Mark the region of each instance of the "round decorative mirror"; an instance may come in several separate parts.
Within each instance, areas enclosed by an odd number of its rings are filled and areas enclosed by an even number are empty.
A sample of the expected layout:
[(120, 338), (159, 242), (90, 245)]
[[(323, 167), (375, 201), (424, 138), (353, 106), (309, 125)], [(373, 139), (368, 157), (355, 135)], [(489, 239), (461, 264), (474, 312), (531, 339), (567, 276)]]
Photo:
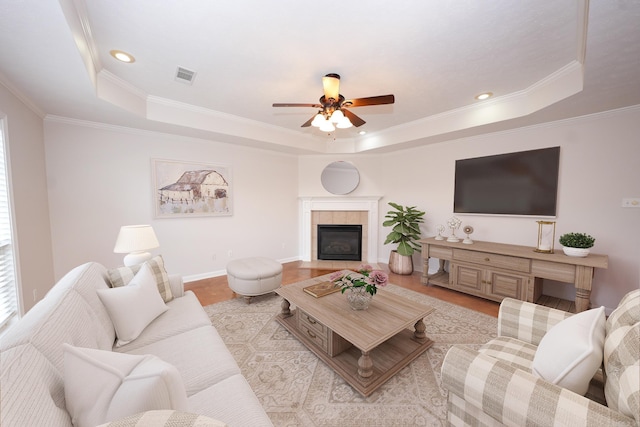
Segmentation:
[(321, 183), (326, 190), (332, 194), (341, 195), (347, 194), (355, 190), (359, 183), (359, 173), (356, 167), (350, 163), (343, 161), (336, 161), (325, 167), (321, 175)]

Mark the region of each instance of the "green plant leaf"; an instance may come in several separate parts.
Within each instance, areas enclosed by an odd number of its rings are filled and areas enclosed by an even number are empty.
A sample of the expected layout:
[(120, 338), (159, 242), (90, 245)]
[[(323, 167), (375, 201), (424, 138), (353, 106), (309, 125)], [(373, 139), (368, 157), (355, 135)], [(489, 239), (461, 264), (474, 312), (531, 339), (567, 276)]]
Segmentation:
[(411, 256), (414, 252), (414, 248), (407, 242), (400, 242), (398, 246), (397, 251), (400, 255), (409, 256)]

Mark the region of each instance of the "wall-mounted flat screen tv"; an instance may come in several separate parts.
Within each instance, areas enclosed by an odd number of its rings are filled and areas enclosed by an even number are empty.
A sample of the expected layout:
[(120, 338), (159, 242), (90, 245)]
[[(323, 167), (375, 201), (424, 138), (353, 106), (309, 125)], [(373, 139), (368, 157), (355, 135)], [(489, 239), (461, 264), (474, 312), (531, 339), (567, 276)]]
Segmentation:
[(456, 161), (455, 170), (454, 213), (536, 216), (556, 216), (560, 147), (548, 148), (466, 159)]

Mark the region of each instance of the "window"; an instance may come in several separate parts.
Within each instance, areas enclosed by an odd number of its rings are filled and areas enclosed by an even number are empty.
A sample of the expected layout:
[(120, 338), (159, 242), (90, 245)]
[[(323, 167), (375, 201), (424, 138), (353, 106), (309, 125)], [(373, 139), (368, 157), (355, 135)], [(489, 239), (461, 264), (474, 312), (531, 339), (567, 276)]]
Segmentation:
[(0, 329), (8, 323), (17, 313), (17, 305), (15, 275), (15, 266), (13, 252), (11, 220), (11, 210), (9, 197), (8, 178), (8, 158), (4, 141), (4, 123), (0, 119)]

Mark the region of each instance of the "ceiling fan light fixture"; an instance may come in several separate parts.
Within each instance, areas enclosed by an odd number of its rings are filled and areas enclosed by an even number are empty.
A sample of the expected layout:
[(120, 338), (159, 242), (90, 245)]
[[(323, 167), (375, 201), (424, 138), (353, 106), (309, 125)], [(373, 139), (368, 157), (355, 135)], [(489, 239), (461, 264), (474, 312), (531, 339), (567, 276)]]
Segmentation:
[(345, 116), (343, 116), (342, 119), (341, 119), (337, 122), (336, 127), (340, 129), (345, 129), (349, 128), (353, 126), (350, 120)]
[(337, 101), (339, 98), (339, 92), (340, 76), (337, 74), (326, 74), (322, 79), (325, 97), (328, 101), (331, 98)]
[(326, 120), (324, 116), (323, 116), (321, 112), (319, 112), (314, 118), (312, 122), (311, 123), (312, 126), (316, 127), (320, 127)]
[(345, 118), (345, 117), (341, 110), (337, 109), (338, 110), (335, 110), (331, 116), (331, 117), (330, 121), (337, 124), (338, 123)]
[(326, 120), (320, 125), (319, 130), (325, 132), (330, 132), (335, 131), (335, 128), (333, 124), (330, 120)]
[(395, 98), (393, 94), (360, 98), (347, 99), (339, 93), (340, 76), (334, 73), (327, 74), (322, 78), (324, 93), (319, 99), (319, 103), (273, 103), (273, 107), (311, 107), (319, 109), (317, 113), (301, 125), (303, 129), (311, 126), (317, 127), (324, 132), (333, 132), (337, 128), (345, 129), (353, 126), (360, 127), (367, 122), (352, 112), (351, 107), (371, 106), (391, 104), (395, 103)]

